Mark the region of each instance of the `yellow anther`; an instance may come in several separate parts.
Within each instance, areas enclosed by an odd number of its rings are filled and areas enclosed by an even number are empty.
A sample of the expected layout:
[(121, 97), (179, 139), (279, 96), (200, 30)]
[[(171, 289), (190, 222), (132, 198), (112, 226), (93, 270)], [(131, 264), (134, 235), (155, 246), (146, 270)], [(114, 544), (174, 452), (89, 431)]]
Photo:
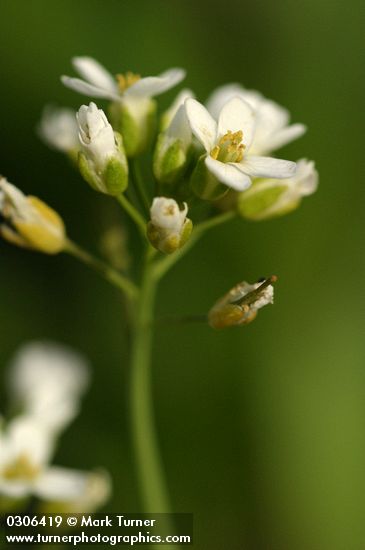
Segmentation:
[(125, 75), (123, 74), (117, 74), (116, 77), (119, 89), (123, 92), (128, 88), (137, 82), (142, 77), (139, 75), (128, 71)]
[(243, 131), (238, 131), (233, 133), (232, 131), (228, 131), (227, 133), (220, 138), (217, 145), (211, 150), (210, 154), (212, 158), (218, 160), (222, 162), (239, 162), (243, 159), (245, 146), (242, 142), (243, 136)]
[(39, 472), (39, 468), (33, 465), (30, 460), (26, 454), (20, 454), (13, 463), (7, 466), (3, 472), (3, 477), (7, 480), (13, 481), (16, 480), (25, 480), (29, 481), (33, 480), (37, 476)]

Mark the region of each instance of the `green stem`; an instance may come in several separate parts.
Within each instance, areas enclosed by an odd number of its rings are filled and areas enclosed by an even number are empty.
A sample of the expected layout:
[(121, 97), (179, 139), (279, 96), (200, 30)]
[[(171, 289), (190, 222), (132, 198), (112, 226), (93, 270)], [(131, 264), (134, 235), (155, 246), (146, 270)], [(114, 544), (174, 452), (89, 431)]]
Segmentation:
[(75, 243), (69, 240), (68, 240), (64, 251), (82, 262), (96, 271), (105, 279), (128, 295), (129, 298), (134, 299), (138, 296), (138, 289), (133, 282), (107, 264), (95, 257)]
[(146, 235), (146, 225), (145, 221), (143, 217), (140, 213), (128, 200), (124, 194), (122, 194), (116, 197), (118, 201), (122, 207), (130, 217), (136, 224), (144, 239)]
[(144, 272), (135, 320), (131, 367), (131, 418), (134, 449), (141, 494), (145, 511), (152, 513), (168, 513), (170, 509), (169, 502), (160, 455), (158, 447), (156, 434), (151, 386), (151, 357), (154, 301), (157, 282), (151, 271), (151, 262), (147, 259)]
[(231, 211), (208, 219), (194, 227), (191, 237), (183, 247), (176, 252), (157, 261), (154, 266), (154, 276), (159, 280), (191, 249), (205, 232), (212, 228), (222, 224), (232, 219), (236, 216), (235, 212)]
[(131, 170), (132, 178), (134, 182), (138, 197), (147, 215), (149, 214), (150, 205), (150, 201), (149, 199), (144, 185), (139, 163), (136, 159), (130, 159), (130, 166)]

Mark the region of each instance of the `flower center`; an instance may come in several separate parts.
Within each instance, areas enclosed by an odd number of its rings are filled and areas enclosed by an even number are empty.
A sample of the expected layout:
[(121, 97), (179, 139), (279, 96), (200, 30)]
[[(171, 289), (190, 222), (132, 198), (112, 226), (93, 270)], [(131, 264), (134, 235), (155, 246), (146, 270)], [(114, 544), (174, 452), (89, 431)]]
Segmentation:
[(125, 74), (117, 74), (116, 77), (118, 85), (120, 91), (123, 92), (128, 88), (134, 84), (139, 80), (140, 80), (141, 76), (132, 72), (129, 71)]
[(174, 205), (170, 205), (164, 208), (164, 215), (167, 216), (174, 216), (175, 214), (175, 207)]
[(7, 466), (3, 472), (3, 476), (6, 480), (10, 481), (14, 481), (25, 480), (29, 481), (33, 480), (37, 476), (39, 472), (39, 468), (33, 465), (29, 457), (25, 454), (20, 454), (13, 463)]
[(245, 146), (242, 142), (243, 136), (243, 132), (241, 131), (234, 132), (228, 131), (225, 135), (221, 137), (217, 144), (210, 153), (211, 157), (222, 162), (240, 162), (243, 158)]

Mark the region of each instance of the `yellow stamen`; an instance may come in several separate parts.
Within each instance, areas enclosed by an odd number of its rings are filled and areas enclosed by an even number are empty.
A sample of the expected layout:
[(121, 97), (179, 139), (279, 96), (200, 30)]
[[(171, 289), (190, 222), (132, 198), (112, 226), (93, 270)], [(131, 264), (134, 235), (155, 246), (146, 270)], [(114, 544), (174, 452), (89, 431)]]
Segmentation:
[(240, 162), (243, 158), (245, 146), (242, 142), (243, 136), (243, 131), (238, 131), (233, 133), (232, 131), (228, 131), (226, 134), (221, 137), (217, 144), (210, 153), (211, 157), (222, 162)]
[(132, 72), (128, 71), (125, 75), (123, 74), (117, 74), (116, 77), (118, 85), (119, 88), (121, 92), (123, 92), (128, 88), (134, 84), (139, 80), (140, 80), (141, 76)]
[(26, 454), (20, 454), (13, 463), (7, 466), (3, 472), (3, 477), (7, 480), (11, 481), (18, 480), (25, 480), (30, 481), (37, 477), (40, 469), (32, 464), (29, 458)]

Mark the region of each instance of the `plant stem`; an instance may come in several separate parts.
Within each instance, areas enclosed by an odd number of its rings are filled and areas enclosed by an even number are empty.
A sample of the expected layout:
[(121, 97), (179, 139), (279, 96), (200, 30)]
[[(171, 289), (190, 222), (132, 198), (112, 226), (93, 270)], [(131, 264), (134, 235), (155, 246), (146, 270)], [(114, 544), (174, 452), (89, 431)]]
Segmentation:
[(135, 206), (130, 203), (124, 194), (122, 194), (116, 197), (118, 201), (122, 207), (130, 217), (136, 224), (144, 239), (146, 235), (146, 225), (145, 221), (143, 217), (140, 213), (135, 207)]
[(136, 298), (138, 294), (138, 289), (133, 282), (107, 264), (92, 255), (77, 244), (72, 241), (68, 240), (64, 251), (71, 255), (96, 271), (105, 279), (113, 285), (120, 289), (132, 299)]
[(144, 185), (139, 163), (136, 159), (130, 159), (130, 165), (132, 176), (134, 182), (138, 197), (147, 215), (149, 214), (150, 205), (150, 201), (147, 195), (147, 193)]
[(151, 385), (151, 358), (154, 300), (157, 282), (151, 271), (151, 262), (147, 258), (140, 291), (135, 320), (131, 367), (131, 418), (134, 449), (141, 494), (145, 511), (152, 513), (168, 513), (170, 509), (169, 502), (159, 450), (154, 422), (154, 415)]

